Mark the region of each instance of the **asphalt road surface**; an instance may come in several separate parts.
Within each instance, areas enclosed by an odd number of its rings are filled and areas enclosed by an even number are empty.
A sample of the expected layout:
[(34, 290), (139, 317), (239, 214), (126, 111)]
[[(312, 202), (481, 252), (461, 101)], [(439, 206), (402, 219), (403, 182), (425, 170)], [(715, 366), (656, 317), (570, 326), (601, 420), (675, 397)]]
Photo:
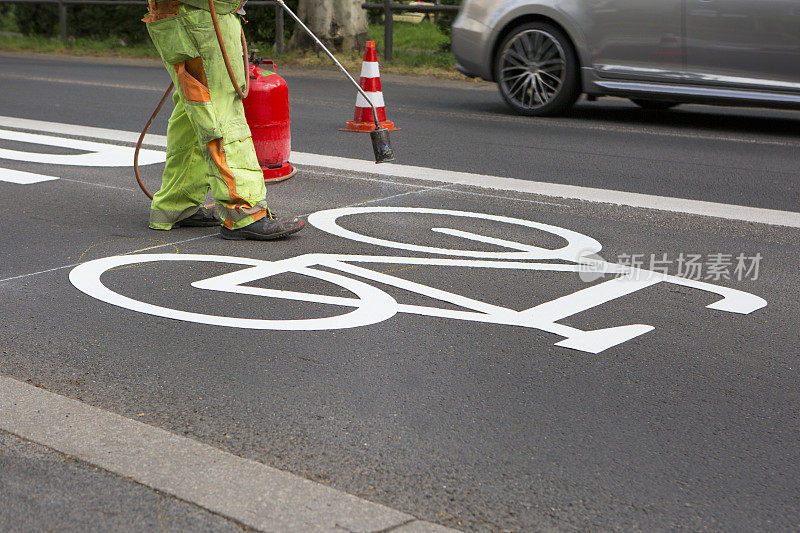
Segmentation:
[[(602, 530), (794, 530), (800, 528), (800, 443), (798, 426), (798, 236), (797, 148), (800, 114), (783, 111), (685, 106), (669, 113), (649, 114), (618, 98), (579, 104), (568, 117), (544, 120), (510, 116), (491, 85), (384, 77), (389, 117), (404, 129), (391, 135), (400, 166), (379, 172), (352, 162), (371, 158), (366, 136), (336, 131), (352, 116), (354, 92), (333, 72), (285, 72), (292, 98), (293, 149), (307, 158), (296, 177), (267, 189), (275, 211), (309, 215), (309, 228), (285, 241), (265, 243), (222, 241), (213, 229), (147, 230), (147, 200), (135, 186), (129, 164), (130, 133), (140, 129), (168, 81), (160, 66), (0, 56), (0, 209), (6, 222), (0, 246), (0, 377), (6, 376), (408, 514), (423, 528), (436, 524), (467, 531)], [(202, 504), (129, 473), (132, 481), (53, 467), (56, 475), (99, 487), (111, 484), (129, 501), (155, 501), (118, 483), (139, 482), (185, 501), (167, 501), (178, 527), (221, 529), (251, 524), (234, 512)], [(12, 459), (0, 460), (0, 474), (24, 460), (56, 452), (28, 448), (14, 433), (64, 453), (70, 451), (28, 435), (0, 415), (0, 449), (10, 449)], [(0, 523), (24, 529), (26, 522), (7, 519), (25, 505), (21, 485), (40, 491), (37, 475), (22, 476), (16, 468), (14, 498), (0, 501)], [(570, 192), (550, 194), (533, 182), (586, 186), (619, 199), (595, 203)], [(157, 187), (164, 151), (155, 137), (147, 145), (145, 180)], [(68, 157), (93, 151), (106, 154), (103, 166), (67, 165)], [(57, 511), (72, 500), (48, 488), (51, 524), (63, 524)], [(143, 529), (157, 529), (151, 502), (131, 519)], [(165, 135), (166, 112), (151, 133)], [(466, 178), (466, 172), (512, 179)]]

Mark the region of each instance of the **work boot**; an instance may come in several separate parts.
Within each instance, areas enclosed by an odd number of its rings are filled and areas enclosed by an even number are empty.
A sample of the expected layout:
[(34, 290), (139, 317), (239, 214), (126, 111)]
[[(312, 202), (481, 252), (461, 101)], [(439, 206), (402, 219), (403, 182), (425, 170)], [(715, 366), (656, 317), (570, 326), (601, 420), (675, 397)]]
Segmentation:
[(214, 207), (208, 208), (204, 206), (200, 206), (199, 210), (192, 215), (175, 223), (172, 227), (207, 227), (218, 226), (221, 222), (216, 214), (216, 210)]
[(223, 239), (236, 240), (243, 240), (247, 239), (256, 240), (269, 240), (282, 238), (299, 231), (305, 227), (304, 221), (297, 217), (276, 217), (269, 212), (267, 216), (242, 228), (233, 230), (226, 227), (222, 226), (220, 230), (220, 235)]

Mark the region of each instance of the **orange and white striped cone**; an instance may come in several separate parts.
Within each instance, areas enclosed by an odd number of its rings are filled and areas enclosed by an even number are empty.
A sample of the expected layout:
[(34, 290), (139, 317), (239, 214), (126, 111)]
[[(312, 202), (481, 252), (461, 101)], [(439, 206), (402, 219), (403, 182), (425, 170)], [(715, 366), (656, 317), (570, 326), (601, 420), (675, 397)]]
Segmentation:
[[(374, 41), (368, 41), (366, 45), (359, 85), (369, 98), (376, 109), (379, 123), (381, 127), (391, 131), (399, 129), (390, 121), (386, 117), (385, 105), (382, 91), (377, 54)], [(375, 124), (372, 109), (361, 93), (357, 93), (354, 117), (353, 121), (348, 121), (346, 127), (340, 130), (344, 131), (368, 132), (375, 130)]]

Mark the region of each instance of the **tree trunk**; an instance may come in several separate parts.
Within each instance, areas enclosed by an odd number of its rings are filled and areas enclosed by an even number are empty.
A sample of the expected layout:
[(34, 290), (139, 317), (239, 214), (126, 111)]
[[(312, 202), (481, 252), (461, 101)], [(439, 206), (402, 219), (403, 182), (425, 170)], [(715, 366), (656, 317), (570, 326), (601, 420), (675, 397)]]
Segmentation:
[[(369, 37), (369, 31), (366, 13), (361, 7), (362, 0), (299, 0), (297, 15), (328, 48), (339, 51), (361, 51)], [(300, 27), (296, 27), (289, 43), (289, 48), (313, 48), (313, 40)]]

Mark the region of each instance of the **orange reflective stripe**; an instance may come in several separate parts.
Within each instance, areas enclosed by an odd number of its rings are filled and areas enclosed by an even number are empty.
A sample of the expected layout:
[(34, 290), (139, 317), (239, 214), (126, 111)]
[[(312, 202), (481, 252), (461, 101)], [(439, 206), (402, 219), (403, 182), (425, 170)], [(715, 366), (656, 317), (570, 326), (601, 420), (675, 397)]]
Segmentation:
[(196, 58), (187, 62), (182, 62), (174, 65), (177, 74), (177, 78), (184, 96), (187, 101), (192, 102), (206, 103), (211, 101), (210, 93), (208, 87), (201, 81), (191, 74), (187, 66), (194, 72), (197, 73), (197, 64), (188, 64), (192, 62), (200, 61), (200, 72), (203, 72), (202, 78), (206, 78), (202, 68), (202, 59)]
[[(222, 146), (222, 139), (218, 138), (208, 142), (207, 144), (211, 157), (219, 171), (221, 176), (227, 185), (229, 196), (232, 202), (250, 204), (237, 194), (235, 183), (235, 177), (227, 164), (226, 158)], [(232, 209), (236, 204), (227, 206)]]
[[(249, 215), (254, 222), (259, 220), (263, 218), (267, 215), (267, 210), (262, 208), (260, 210), (250, 215)], [(234, 219), (227, 217), (223, 221), (223, 225), (229, 229), (233, 229)]]
[(143, 22), (149, 23), (178, 15), (181, 2), (179, 1), (168, 0), (159, 2), (157, 0), (148, 1), (148, 6), (149, 14), (142, 19)]
[[(226, 208), (251, 216), (254, 221), (264, 218), (267, 214), (267, 209), (256, 206), (252, 206), (250, 202), (239, 196), (236, 190), (236, 186), (235, 177), (232, 172), (227, 163), (224, 151), (222, 147), (222, 139), (218, 138), (207, 143), (210, 155), (220, 173), (220, 175), (226, 184), (230, 198), (232, 203), (225, 205)], [(232, 230), (233, 220), (229, 217), (225, 217), (224, 225)]]

